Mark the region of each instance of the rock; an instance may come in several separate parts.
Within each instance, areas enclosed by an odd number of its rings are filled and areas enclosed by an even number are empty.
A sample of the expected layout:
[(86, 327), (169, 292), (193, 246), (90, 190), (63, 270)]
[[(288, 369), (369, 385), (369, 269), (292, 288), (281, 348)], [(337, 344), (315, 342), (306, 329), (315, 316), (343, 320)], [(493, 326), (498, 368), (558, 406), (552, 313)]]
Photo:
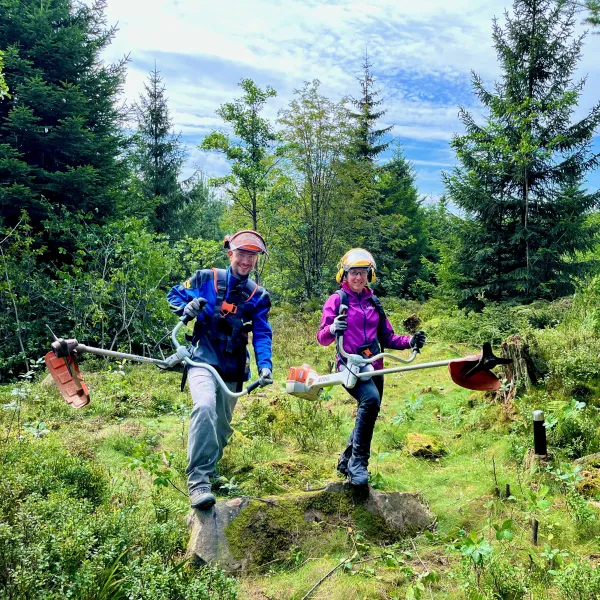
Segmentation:
[(596, 469), (591, 471), (585, 470), (580, 471), (579, 475), (583, 478), (575, 484), (576, 490), (584, 496), (595, 498), (600, 492), (600, 471)]
[(251, 501), (247, 498), (234, 498), (224, 501), (219, 501), (213, 508), (206, 510), (192, 509), (188, 514), (186, 520), (190, 533), (190, 540), (188, 546), (188, 553), (194, 556), (197, 562), (202, 564), (211, 563), (217, 563), (229, 570), (238, 570), (244, 568), (246, 562), (236, 560), (230, 551), (229, 544), (224, 532), (227, 527)]
[(423, 504), (418, 494), (391, 492), (381, 492), (368, 488), (358, 490), (344, 483), (331, 483), (322, 490), (292, 494), (262, 499), (240, 498), (220, 501), (209, 511), (192, 510), (186, 519), (191, 534), (187, 552), (201, 563), (216, 563), (228, 570), (246, 570), (281, 558), (304, 537), (317, 534), (322, 536), (326, 530), (320, 528), (323, 524), (352, 526), (367, 537), (379, 542), (386, 540), (392, 541), (434, 527), (436, 519)]
[(440, 458), (447, 454), (447, 450), (440, 438), (436, 436), (418, 433), (408, 433), (405, 438), (404, 443), (404, 450), (409, 454), (415, 457), (432, 458)]
[(574, 464), (584, 466), (588, 468), (591, 467), (596, 468), (600, 468), (600, 453), (592, 453), (594, 454), (587, 455), (579, 458), (574, 461)]

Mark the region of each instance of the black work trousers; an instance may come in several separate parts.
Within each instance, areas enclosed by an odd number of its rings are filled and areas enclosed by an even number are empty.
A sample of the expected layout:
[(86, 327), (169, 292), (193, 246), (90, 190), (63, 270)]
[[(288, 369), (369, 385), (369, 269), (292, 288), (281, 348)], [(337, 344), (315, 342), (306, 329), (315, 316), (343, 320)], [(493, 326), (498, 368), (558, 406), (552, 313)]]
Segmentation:
[(347, 472), (351, 482), (360, 485), (366, 485), (368, 478), (367, 468), (370, 455), (370, 448), (375, 424), (380, 408), (383, 395), (384, 379), (383, 375), (378, 375), (366, 380), (361, 380), (352, 388), (346, 388), (349, 394), (357, 400), (357, 414), (354, 428), (351, 434), (346, 448), (340, 457), (337, 468), (343, 473)]

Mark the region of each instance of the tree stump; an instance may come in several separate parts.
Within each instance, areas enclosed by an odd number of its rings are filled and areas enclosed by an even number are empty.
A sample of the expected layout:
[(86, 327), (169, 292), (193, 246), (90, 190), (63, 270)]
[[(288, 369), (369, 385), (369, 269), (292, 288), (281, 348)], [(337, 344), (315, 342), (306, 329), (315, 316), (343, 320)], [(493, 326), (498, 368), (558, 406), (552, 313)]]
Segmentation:
[(510, 399), (512, 399), (518, 390), (527, 390), (531, 385), (535, 385), (538, 381), (540, 374), (534, 363), (531, 353), (531, 346), (520, 335), (516, 334), (506, 339), (501, 346), (501, 356), (504, 358), (510, 358), (513, 363), (503, 366), (503, 374), (507, 381), (512, 384), (511, 388)]

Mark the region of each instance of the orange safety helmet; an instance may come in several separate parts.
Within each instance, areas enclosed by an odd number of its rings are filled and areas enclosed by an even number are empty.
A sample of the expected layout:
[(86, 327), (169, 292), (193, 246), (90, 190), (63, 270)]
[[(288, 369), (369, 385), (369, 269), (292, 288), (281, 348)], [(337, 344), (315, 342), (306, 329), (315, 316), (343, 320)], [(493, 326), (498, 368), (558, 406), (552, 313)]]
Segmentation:
[(234, 250), (238, 249), (257, 254), (260, 253), (268, 256), (266, 245), (262, 236), (255, 231), (251, 230), (243, 230), (231, 235), (227, 235), (224, 240), (223, 245), (227, 250)]
[(375, 271), (376, 269), (376, 265), (373, 256), (367, 251), (361, 248), (353, 248), (344, 255), (340, 261), (339, 265), (339, 269), (336, 275), (336, 282), (341, 283), (349, 269), (355, 267), (359, 267), (368, 268), (368, 281), (371, 282), (375, 281), (376, 277)]

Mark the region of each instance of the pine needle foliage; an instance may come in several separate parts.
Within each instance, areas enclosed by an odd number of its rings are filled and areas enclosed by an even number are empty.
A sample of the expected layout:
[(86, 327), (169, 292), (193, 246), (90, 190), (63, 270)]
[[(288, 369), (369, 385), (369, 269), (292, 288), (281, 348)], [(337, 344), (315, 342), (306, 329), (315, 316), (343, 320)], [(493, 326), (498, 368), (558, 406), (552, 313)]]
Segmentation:
[(387, 111), (378, 109), (384, 100), (376, 100), (380, 93), (375, 88), (375, 79), (371, 70), (372, 64), (366, 51), (363, 66), (363, 77), (358, 79), (361, 89), (361, 95), (357, 98), (351, 98), (350, 102), (355, 110), (348, 110), (348, 116), (353, 127), (353, 132), (350, 147), (351, 157), (372, 162), (389, 147), (390, 142), (382, 142), (382, 138), (391, 130), (392, 126), (376, 128), (377, 121), (385, 115)]
[(569, 3), (549, 0), (515, 0), (511, 17), (506, 12), (504, 28), (495, 19), (493, 27), (494, 44), (502, 71), (500, 79), (490, 91), (479, 76), (473, 73), (472, 80), (474, 92), (487, 111), (486, 124), (479, 125), (472, 114), (461, 108), (460, 116), (467, 133), (453, 138), (452, 145), (460, 164), (444, 177), (451, 200), (465, 211), (467, 219), (459, 261), (463, 279), (461, 292), (463, 299), (475, 297), (502, 300), (527, 301), (536, 298), (553, 298), (571, 292), (571, 277), (585, 271), (590, 265), (577, 259), (577, 252), (592, 247), (596, 231), (585, 218), (599, 204), (600, 192), (588, 193), (581, 189), (586, 174), (598, 166), (600, 155), (590, 152), (592, 138), (600, 120), (600, 104), (595, 105), (584, 119), (572, 121), (585, 81), (573, 81), (573, 75), (581, 54), (583, 37), (574, 37), (575, 9)]
[(117, 102), (125, 77), (126, 58), (114, 64), (105, 64), (101, 57), (117, 30), (107, 25), (105, 15), (106, 0), (96, 0), (88, 4), (65, 0), (0, 0), (0, 46), (4, 53), (4, 77), (11, 94), (0, 102), (0, 216), (9, 227), (18, 223), (22, 209), (28, 211), (31, 225), (37, 230), (42, 229), (42, 221), (62, 207), (69, 212), (84, 212), (99, 220), (114, 215), (122, 181), (125, 175), (121, 158), (124, 140), (121, 128), (123, 113)]

